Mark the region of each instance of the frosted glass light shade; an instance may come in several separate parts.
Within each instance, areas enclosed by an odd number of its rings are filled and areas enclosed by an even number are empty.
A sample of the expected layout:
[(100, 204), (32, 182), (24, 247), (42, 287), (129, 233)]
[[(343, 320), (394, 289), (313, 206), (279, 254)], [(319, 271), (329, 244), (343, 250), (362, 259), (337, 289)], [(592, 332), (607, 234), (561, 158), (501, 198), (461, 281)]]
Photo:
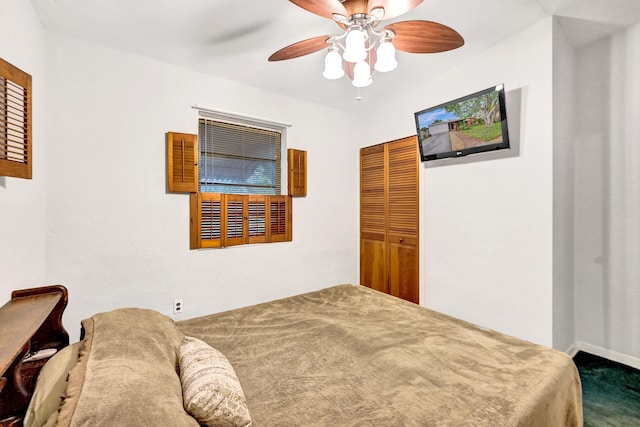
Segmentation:
[(381, 72), (388, 72), (394, 70), (398, 65), (395, 55), (396, 51), (392, 43), (388, 41), (385, 41), (380, 44), (377, 50), (377, 60), (375, 64), (375, 70)]
[(352, 82), (353, 86), (358, 87), (364, 87), (369, 86), (372, 82), (372, 78), (370, 72), (370, 67), (368, 63), (364, 61), (359, 61), (361, 62), (357, 62), (354, 68), (354, 77)]
[(325, 58), (325, 67), (323, 72), (323, 76), (327, 79), (338, 79), (344, 76), (344, 70), (342, 66), (342, 58), (339, 53), (335, 50), (330, 50)]
[(351, 29), (348, 34), (345, 41), (346, 45), (343, 55), (344, 60), (349, 62), (356, 63), (364, 60), (367, 56), (365, 45), (365, 35), (361, 30), (357, 29)]

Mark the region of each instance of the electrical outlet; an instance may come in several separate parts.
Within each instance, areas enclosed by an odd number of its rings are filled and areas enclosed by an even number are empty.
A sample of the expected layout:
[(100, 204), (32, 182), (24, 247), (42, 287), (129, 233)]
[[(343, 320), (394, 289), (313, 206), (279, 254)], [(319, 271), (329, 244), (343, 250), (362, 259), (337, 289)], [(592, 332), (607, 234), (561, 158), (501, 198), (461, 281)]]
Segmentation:
[(173, 314), (182, 313), (183, 309), (183, 300), (181, 299), (175, 299), (173, 305)]

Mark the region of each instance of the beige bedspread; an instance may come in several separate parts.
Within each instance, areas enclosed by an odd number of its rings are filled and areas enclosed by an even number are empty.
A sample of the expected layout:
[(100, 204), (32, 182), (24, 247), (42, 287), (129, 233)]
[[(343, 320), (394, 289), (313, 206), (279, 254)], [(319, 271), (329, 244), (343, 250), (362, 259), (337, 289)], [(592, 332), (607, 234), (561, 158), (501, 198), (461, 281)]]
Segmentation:
[(185, 334), (200, 338), (223, 352), (233, 365), (242, 384), (255, 426), (582, 426), (582, 414), (580, 380), (573, 361), (563, 353), (492, 331), (484, 330), (473, 325), (360, 286), (341, 285), (316, 292), (241, 309), (179, 322), (178, 326)]

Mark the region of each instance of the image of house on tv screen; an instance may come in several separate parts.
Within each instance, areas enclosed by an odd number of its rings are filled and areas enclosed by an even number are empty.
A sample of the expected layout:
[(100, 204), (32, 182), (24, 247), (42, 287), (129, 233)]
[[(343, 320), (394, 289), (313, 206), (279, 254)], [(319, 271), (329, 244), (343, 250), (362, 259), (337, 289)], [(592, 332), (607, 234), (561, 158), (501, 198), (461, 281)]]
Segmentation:
[(492, 91), (487, 93), (425, 111), (418, 115), (419, 127), (419, 136), (422, 146), (422, 152), (424, 156), (455, 151), (459, 151), (484, 145), (502, 143), (502, 132), (498, 91)]

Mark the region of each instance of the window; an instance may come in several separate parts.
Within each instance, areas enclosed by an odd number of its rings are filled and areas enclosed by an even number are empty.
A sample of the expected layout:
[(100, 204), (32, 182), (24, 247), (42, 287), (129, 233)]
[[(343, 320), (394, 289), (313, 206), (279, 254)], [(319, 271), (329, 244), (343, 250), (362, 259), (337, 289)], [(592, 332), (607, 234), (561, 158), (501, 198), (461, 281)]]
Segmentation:
[(31, 76), (0, 58), (0, 175), (30, 179), (32, 178), (32, 109)]
[[(167, 132), (167, 148), (168, 162), (167, 166), (168, 188), (170, 192), (190, 192), (190, 249), (230, 247), (237, 245), (292, 241), (292, 219), (291, 196), (281, 194), (281, 150), (284, 125), (268, 123), (264, 126), (258, 120), (248, 119), (251, 125), (237, 124), (243, 120), (236, 116), (231, 117), (233, 124), (208, 116), (198, 119), (198, 135)], [(275, 124), (274, 129), (264, 129), (271, 124)]]
[(253, 194), (276, 195), (280, 194), (281, 180), (281, 135), (279, 131), (262, 129), (201, 118), (199, 122), (199, 191), (227, 194)]

